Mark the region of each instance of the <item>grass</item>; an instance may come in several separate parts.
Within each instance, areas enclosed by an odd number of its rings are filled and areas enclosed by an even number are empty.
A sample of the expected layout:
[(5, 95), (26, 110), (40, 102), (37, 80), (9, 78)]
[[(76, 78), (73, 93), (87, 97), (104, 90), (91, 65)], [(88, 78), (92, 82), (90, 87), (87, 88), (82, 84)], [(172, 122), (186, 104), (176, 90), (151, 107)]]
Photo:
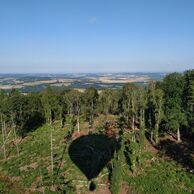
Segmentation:
[(16, 185), (10, 178), (5, 175), (1, 173), (0, 174), (0, 194), (23, 194), (24, 192), (24, 190), (23, 190)]
[[(9, 137), (10, 141), (6, 145), (9, 156), (5, 162), (3, 159), (3, 154), (0, 155), (0, 171), (4, 172), (8, 176), (13, 179), (17, 179), (19, 187), (28, 191), (41, 191), (43, 187), (46, 193), (52, 193), (52, 184), (54, 181), (57, 193), (63, 193), (65, 189), (69, 193), (73, 192), (73, 189), (79, 180), (85, 181), (87, 186), (87, 179), (83, 173), (80, 170), (71, 160), (68, 153), (68, 148), (71, 143), (72, 142), (64, 143), (64, 137), (67, 133), (68, 125), (62, 130), (57, 122), (53, 130), (53, 144), (54, 170), (54, 174), (52, 177), (51, 170), (50, 143), (50, 134), (51, 130), (49, 126), (45, 125), (30, 133), (23, 139), (19, 145), (20, 154), (17, 157), (16, 147), (11, 146), (11, 142), (12, 136)], [(6, 186), (6, 184), (2, 182), (1, 187)], [(103, 174), (106, 170), (106, 169), (101, 172)]]
[[(88, 190), (87, 184), (88, 184), (86, 176), (82, 172), (71, 160), (68, 153), (68, 149), (71, 142), (64, 144), (64, 137), (67, 133), (68, 125), (63, 129), (60, 128), (58, 123), (56, 123), (53, 133), (53, 142), (54, 150), (53, 148), (54, 164), (54, 174), (52, 177), (51, 170), (50, 145), (50, 134), (51, 130), (49, 126), (45, 125), (30, 133), (19, 143), (20, 154), (17, 156), (16, 148), (12, 145), (11, 141), (14, 137), (10, 135), (7, 145), (7, 154), (9, 153), (8, 159), (4, 162), (2, 151), (0, 154), (0, 172), (3, 172), (3, 176), (0, 176), (0, 193), (17, 194), (25, 192), (20, 192), (24, 190), (30, 193), (43, 193), (43, 189), (47, 194), (56, 193), (66, 193), (70, 194), (75, 192), (76, 185), (82, 185), (80, 188), (80, 193), (86, 193)], [(148, 194), (171, 194), (175, 193), (179, 194), (186, 193), (190, 193), (194, 192), (194, 179), (193, 174), (187, 172), (172, 160), (164, 160), (158, 155), (156, 160), (150, 164), (150, 163), (153, 154), (148, 151), (144, 153), (144, 163), (137, 170), (138, 172), (133, 174), (130, 172), (129, 167), (124, 161), (122, 167), (125, 174), (123, 178), (129, 187), (129, 193)], [(98, 190), (98, 183), (106, 184), (108, 181), (108, 171), (106, 167), (104, 167), (97, 178), (94, 179)], [(97, 133), (103, 130), (102, 122), (105, 118), (100, 118), (94, 127)], [(88, 125), (85, 123), (81, 123), (81, 130), (89, 130), (84, 126)], [(54, 182), (55, 193), (52, 190), (52, 183)], [(99, 146), (103, 146), (102, 142), (97, 142)], [(0, 139), (2, 138), (0, 134)]]
[[(1, 156), (0, 162), (1, 170), (9, 176), (13, 178), (18, 178), (20, 186), (23, 188), (29, 188), (33, 187), (38, 190), (39, 187), (46, 185), (48, 185), (49, 188), (52, 183), (53, 179), (57, 179), (59, 175), (56, 175), (56, 172), (59, 172), (59, 174), (65, 173), (66, 169), (74, 170), (72, 164), (68, 158), (67, 154), (62, 158), (61, 158), (65, 145), (62, 138), (66, 135), (66, 130), (64, 129), (57, 128), (53, 130), (54, 160), (54, 174), (54, 178), (51, 174), (50, 155), (50, 127), (46, 125), (42, 127), (31, 133), (21, 142), (19, 146), (20, 150), (19, 156), (17, 156), (15, 151), (11, 145), (7, 152), (10, 156), (5, 162)], [(59, 163), (64, 162), (59, 170)], [(9, 148), (8, 143), (7, 148)], [(81, 176), (81, 173), (78, 175)]]
[(127, 179), (126, 180), (135, 193), (144, 194), (171, 194), (175, 193), (180, 194), (193, 193), (194, 189), (194, 176), (191, 174), (186, 172), (173, 161), (165, 161), (161, 160), (156, 162), (155, 162), (150, 166), (146, 167), (142, 173), (140, 175), (127, 177)]

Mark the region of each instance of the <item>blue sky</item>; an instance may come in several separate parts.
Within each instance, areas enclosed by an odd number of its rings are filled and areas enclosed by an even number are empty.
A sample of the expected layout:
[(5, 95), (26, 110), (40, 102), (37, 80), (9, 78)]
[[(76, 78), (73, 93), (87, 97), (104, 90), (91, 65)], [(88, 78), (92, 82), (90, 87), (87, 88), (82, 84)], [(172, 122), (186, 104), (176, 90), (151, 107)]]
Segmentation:
[(46, 72), (51, 73), (80, 72), (121, 72), (125, 71), (134, 72), (179, 71), (194, 68), (194, 0), (0, 0), (0, 73), (39, 73)]

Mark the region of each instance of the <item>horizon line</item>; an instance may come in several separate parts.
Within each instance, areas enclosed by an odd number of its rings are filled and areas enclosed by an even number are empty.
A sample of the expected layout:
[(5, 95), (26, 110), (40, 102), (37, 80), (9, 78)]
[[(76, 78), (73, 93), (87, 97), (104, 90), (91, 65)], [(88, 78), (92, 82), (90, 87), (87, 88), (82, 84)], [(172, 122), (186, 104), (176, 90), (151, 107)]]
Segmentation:
[(170, 71), (171, 70), (161, 71), (87, 71), (89, 72), (85, 71), (75, 72), (71, 71), (67, 72), (5, 72), (1, 73), (0, 71), (0, 75), (9, 74), (108, 74), (112, 73), (110, 74), (123, 73), (172, 73), (176, 72), (178, 73), (182, 73), (188, 70), (189, 70), (191, 69), (186, 69), (186, 70)]

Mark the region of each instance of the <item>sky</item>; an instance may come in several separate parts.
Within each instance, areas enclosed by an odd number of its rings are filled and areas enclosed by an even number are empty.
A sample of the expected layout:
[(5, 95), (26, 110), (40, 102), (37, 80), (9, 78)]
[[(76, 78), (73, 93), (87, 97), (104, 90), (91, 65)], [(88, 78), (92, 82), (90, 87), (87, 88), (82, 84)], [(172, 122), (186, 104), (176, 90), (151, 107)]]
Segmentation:
[(77, 73), (82, 72), (161, 72), (182, 71), (194, 68), (194, 0), (0, 0), (0, 73), (62, 73), (73, 72)]

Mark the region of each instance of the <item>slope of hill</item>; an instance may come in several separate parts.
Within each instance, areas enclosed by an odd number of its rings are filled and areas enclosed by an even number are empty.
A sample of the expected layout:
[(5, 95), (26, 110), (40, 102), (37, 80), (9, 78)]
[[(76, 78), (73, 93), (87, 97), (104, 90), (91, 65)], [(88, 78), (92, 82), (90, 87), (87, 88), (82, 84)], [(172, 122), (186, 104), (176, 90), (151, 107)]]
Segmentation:
[[(109, 173), (110, 173), (108, 166), (106, 164), (97, 177), (93, 179), (96, 186), (95, 191), (89, 191), (89, 181), (80, 169), (71, 159), (68, 152), (69, 147), (73, 140), (78, 138), (89, 133), (98, 134), (103, 130), (104, 121), (108, 118), (103, 116), (102, 116), (95, 119), (94, 126), (91, 130), (86, 122), (81, 122), (80, 128), (82, 132), (78, 133), (75, 132), (72, 138), (68, 139), (68, 133), (69, 126), (68, 122), (62, 130), (59, 126), (59, 123), (56, 122), (52, 128), (46, 124), (35, 131), (30, 133), (23, 139), (19, 138), (16, 140), (11, 132), (8, 138), (6, 145), (7, 159), (4, 161), (2, 151), (0, 157), (0, 170), (4, 175), (2, 179), (0, 176), (0, 187), (2, 191), (11, 193), (14, 188), (15, 194), (20, 193), (25, 190), (25, 193), (74, 193), (78, 194), (85, 193), (110, 193), (109, 187), (110, 187)], [(122, 161), (122, 170), (123, 176), (121, 194), (131, 193), (182, 193), (191, 193), (194, 189), (194, 177), (189, 173), (185, 171), (182, 166), (172, 160), (164, 158), (157, 149), (155, 149), (146, 139), (146, 148), (144, 156), (144, 161), (137, 171), (132, 174), (125, 160)], [(18, 143), (19, 149), (19, 154), (18, 156), (15, 144)], [(114, 121), (116, 118), (112, 116), (109, 119)], [(12, 189), (10, 189), (10, 181), (13, 185)], [(90, 144), (89, 149), (95, 145)], [(99, 145), (103, 146), (103, 140)], [(112, 159), (109, 164), (112, 165)], [(51, 147), (51, 139), (52, 143), (53, 147)], [(77, 157), (84, 157), (80, 155)]]

